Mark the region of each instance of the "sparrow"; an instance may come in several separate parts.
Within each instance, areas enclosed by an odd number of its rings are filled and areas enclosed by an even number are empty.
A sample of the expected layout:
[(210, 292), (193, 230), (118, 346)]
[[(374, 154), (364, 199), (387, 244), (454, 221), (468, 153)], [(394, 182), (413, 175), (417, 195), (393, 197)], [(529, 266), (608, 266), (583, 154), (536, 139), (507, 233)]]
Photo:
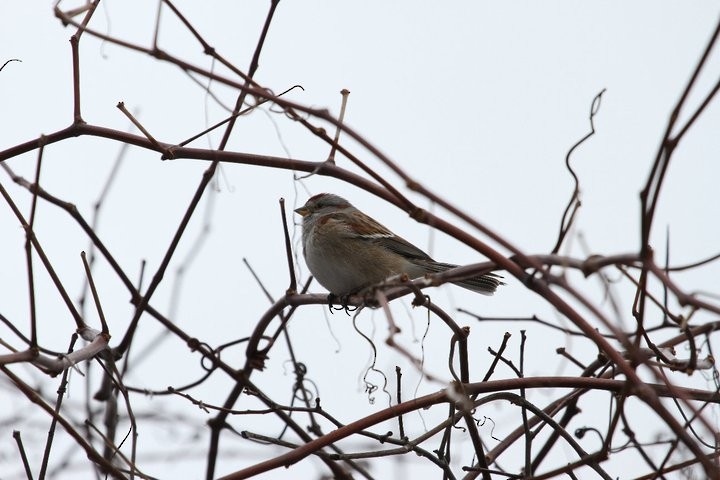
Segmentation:
[[(345, 297), (396, 275), (405, 274), (414, 279), (429, 274), (440, 273), (458, 266), (453, 264), (436, 261), (423, 251), (359, 210), (342, 197), (328, 192), (311, 196), (303, 206), (294, 211), (302, 216), (302, 238), (304, 258), (310, 271), (320, 284), (334, 296)], [(489, 273), (452, 283), (481, 294), (492, 295), (502, 283), (500, 276)]]

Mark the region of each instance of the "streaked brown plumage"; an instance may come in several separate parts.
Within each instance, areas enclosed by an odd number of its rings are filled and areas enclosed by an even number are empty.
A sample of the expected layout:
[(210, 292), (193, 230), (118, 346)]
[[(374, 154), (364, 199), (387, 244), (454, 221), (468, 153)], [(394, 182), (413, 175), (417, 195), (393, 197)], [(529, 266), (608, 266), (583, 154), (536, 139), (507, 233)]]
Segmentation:
[[(439, 273), (458, 266), (452, 264), (437, 262), (424, 252), (352, 206), (348, 201), (334, 194), (323, 193), (311, 197), (304, 206), (294, 210), (303, 217), (302, 238), (305, 258), (309, 269), (318, 281), (333, 294), (339, 296), (355, 293), (364, 288), (382, 281), (391, 276), (405, 273), (412, 278), (417, 278), (429, 273)], [(502, 283), (500, 276), (490, 273), (453, 283), (484, 295), (492, 295)]]

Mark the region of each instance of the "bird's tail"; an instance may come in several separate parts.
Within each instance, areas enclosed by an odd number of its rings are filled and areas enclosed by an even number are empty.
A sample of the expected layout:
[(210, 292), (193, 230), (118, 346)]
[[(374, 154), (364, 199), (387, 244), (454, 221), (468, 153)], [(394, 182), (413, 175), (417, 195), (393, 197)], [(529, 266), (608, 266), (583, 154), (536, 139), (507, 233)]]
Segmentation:
[[(500, 285), (506, 285), (502, 281), (502, 277), (493, 273), (488, 273), (482, 275), (451, 283), (481, 294), (486, 295), (493, 295)], [(428, 269), (428, 273), (440, 273), (458, 267), (458, 265), (432, 261), (424, 265)]]

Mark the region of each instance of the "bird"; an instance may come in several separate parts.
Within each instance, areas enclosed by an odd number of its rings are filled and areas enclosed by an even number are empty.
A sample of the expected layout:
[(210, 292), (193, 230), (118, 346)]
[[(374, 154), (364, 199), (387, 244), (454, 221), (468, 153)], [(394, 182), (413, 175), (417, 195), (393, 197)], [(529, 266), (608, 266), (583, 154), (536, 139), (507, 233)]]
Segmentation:
[[(319, 283), (329, 291), (332, 297), (346, 298), (395, 275), (406, 274), (413, 279), (429, 274), (439, 273), (459, 266), (436, 261), (422, 250), (394, 233), (372, 218), (359, 210), (342, 197), (331, 193), (320, 193), (309, 198), (303, 206), (294, 210), (302, 218), (302, 240), (304, 257), (309, 270)], [(489, 273), (451, 283), (481, 294), (492, 295), (503, 282), (501, 276)]]

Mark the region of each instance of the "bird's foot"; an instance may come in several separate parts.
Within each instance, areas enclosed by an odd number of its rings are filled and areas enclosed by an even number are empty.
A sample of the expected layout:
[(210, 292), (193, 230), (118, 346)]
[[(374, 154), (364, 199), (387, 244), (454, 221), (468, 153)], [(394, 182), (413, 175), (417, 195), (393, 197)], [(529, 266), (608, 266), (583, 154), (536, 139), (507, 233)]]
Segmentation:
[[(348, 301), (351, 295), (345, 295), (338, 297), (337, 295), (330, 293), (327, 298), (328, 300), (328, 305), (331, 315), (336, 311), (340, 311), (344, 310), (349, 317), (350, 313), (358, 310), (358, 306), (349, 306)], [(335, 307), (335, 301), (339, 299), (339, 305)]]
[(431, 303), (431, 300), (429, 295), (417, 293), (415, 297), (412, 301), (411, 304), (413, 307), (417, 307), (425, 305)]

